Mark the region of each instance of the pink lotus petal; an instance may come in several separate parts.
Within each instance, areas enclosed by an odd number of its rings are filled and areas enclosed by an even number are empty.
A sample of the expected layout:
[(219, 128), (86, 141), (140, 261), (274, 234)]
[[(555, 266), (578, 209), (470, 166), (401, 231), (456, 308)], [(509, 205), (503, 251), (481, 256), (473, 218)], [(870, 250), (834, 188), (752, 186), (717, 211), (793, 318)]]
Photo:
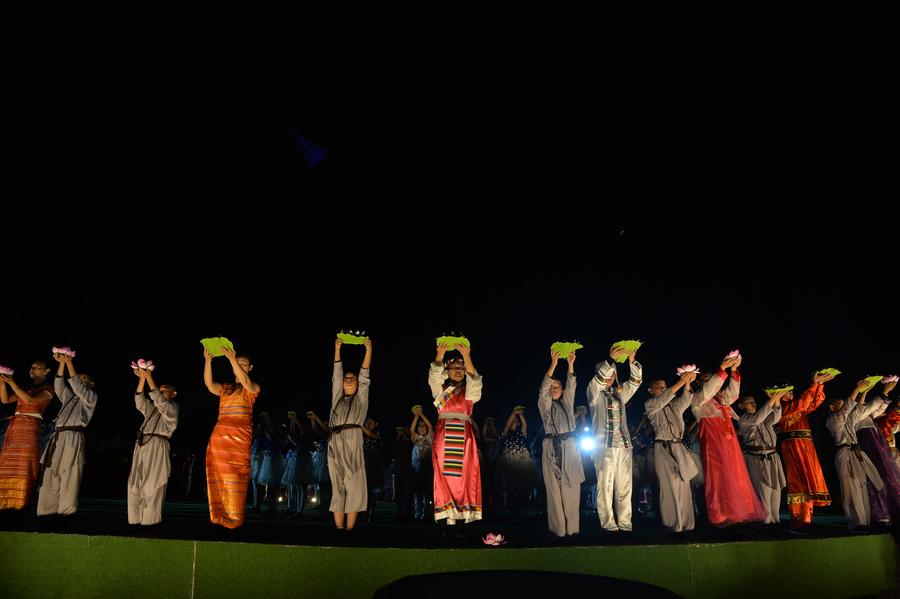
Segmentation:
[(12, 368), (5, 366), (0, 366), (0, 374), (4, 375), (11, 376), (14, 374), (14, 370)]
[(732, 358), (740, 356), (740, 354), (739, 350), (735, 349), (728, 354), (726, 355), (726, 359)]
[(138, 364), (134, 361), (131, 361), (131, 367), (136, 370), (137, 369), (139, 368)]
[(137, 362), (140, 369), (141, 368), (146, 368), (147, 363), (146, 362), (143, 358), (139, 358)]
[(146, 369), (152, 372), (153, 371), (155, 370), (155, 365), (151, 363), (150, 362), (146, 368)]
[(53, 354), (57, 354), (62, 353), (60, 350), (60, 348), (54, 346), (53, 348), (52, 346), (51, 353)]
[(486, 537), (483, 537), (484, 544), (492, 546), (498, 546), (507, 543), (503, 535), (499, 533), (495, 535), (492, 533), (488, 533)]
[(883, 378), (881, 382), (885, 384), (886, 384), (898, 381), (900, 378), (898, 375), (888, 375)]

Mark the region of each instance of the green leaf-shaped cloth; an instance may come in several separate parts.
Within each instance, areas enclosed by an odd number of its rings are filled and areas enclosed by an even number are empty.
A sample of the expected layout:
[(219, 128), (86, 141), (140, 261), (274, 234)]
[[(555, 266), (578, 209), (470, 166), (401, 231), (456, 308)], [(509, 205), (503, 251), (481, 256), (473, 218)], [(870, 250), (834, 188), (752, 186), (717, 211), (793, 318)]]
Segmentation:
[(872, 388), (873, 386), (884, 378), (883, 376), (870, 376), (865, 378), (866, 385), (860, 390), (864, 391)]
[(446, 344), (449, 348), (453, 348), (461, 345), (470, 348), (470, 344), (469, 340), (465, 337), (451, 336), (441, 336), (436, 339), (437, 345)]
[(350, 345), (363, 345), (366, 337), (352, 334), (341, 331), (337, 336), (343, 343)]
[(584, 348), (582, 344), (575, 342), (555, 342), (551, 347), (552, 352), (553, 351), (559, 352), (561, 358), (568, 358), (570, 354), (579, 349)]
[(785, 387), (769, 388), (765, 389), (765, 392), (769, 394), (774, 394), (780, 392), (785, 392), (792, 391), (794, 388), (793, 384)]
[(628, 354), (638, 349), (642, 344), (642, 342), (635, 340), (623, 340), (617, 342), (613, 344), (613, 348), (616, 349), (621, 347), (625, 349), (626, 353), (618, 358), (617, 357), (616, 363), (624, 363), (628, 358)]
[(226, 347), (232, 351), (234, 351), (233, 343), (228, 339), (224, 337), (213, 337), (211, 338), (207, 338), (201, 339), (201, 343), (210, 354), (214, 356), (223, 356), (222, 348)]
[(818, 371), (818, 374), (826, 375), (831, 374), (836, 376), (842, 372), (834, 368), (827, 368), (822, 370)]

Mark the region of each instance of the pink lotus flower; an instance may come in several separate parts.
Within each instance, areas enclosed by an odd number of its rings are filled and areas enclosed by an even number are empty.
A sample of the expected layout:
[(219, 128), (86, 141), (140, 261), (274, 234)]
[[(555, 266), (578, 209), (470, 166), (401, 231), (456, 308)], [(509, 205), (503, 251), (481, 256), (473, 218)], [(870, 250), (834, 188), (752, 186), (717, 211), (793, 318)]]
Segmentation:
[(698, 367), (694, 364), (688, 364), (680, 366), (676, 369), (676, 373), (679, 375), (686, 373), (698, 372)]
[(497, 546), (502, 545), (507, 543), (503, 535), (501, 534), (488, 533), (486, 537), (483, 537), (484, 544), (492, 546)]
[(728, 359), (737, 357), (741, 356), (739, 350), (736, 349), (727, 354), (725, 358)]
[(60, 347), (52, 347), (52, 353), (57, 354), (66, 355), (70, 357), (76, 357), (76, 352), (67, 346), (62, 346)]
[(155, 366), (151, 360), (145, 360), (141, 358), (137, 360), (137, 362), (132, 361), (130, 366), (134, 369), (144, 369), (152, 372), (155, 368)]
[(884, 384), (887, 384), (898, 381), (900, 378), (898, 375), (888, 375), (883, 378), (881, 382)]
[(14, 374), (14, 370), (12, 368), (5, 366), (0, 365), (0, 375), (4, 375), (11, 376)]

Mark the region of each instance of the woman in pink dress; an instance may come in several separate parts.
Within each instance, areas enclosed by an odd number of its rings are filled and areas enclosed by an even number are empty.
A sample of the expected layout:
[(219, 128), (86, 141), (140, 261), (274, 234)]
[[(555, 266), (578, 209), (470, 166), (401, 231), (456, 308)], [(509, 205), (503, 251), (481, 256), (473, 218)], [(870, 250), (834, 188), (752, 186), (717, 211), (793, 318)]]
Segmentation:
[(435, 360), (430, 366), (428, 379), (438, 413), (432, 448), (432, 461), (434, 472), (434, 516), (436, 521), (445, 520), (449, 526), (460, 520), (466, 523), (482, 519), (480, 466), (471, 416), (474, 404), (481, 399), (482, 379), (474, 369), (469, 348), (461, 345), (456, 348), (461, 356), (451, 357), (444, 361), (446, 351), (454, 349), (439, 343)]
[[(709, 522), (715, 526), (722, 527), (745, 522), (763, 521), (766, 515), (751, 483), (732, 419), (738, 419), (730, 405), (738, 398), (740, 391), (740, 376), (738, 369), (742, 358), (738, 355), (724, 360), (716, 374), (701, 376), (702, 386), (692, 397), (692, 410), (700, 425), (701, 458), (705, 475), (705, 495)], [(729, 367), (731, 371), (731, 379), (727, 387), (722, 389)]]

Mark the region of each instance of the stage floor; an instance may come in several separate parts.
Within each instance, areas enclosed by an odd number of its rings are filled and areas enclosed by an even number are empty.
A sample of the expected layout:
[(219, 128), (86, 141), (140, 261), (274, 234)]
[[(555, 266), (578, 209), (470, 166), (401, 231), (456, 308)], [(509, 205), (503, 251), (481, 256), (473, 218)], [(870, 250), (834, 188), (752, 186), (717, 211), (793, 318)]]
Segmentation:
[[(377, 511), (374, 523), (363, 523), (352, 535), (335, 531), (313, 511), (302, 520), (285, 514), (249, 513), (245, 526), (233, 531), (209, 525), (205, 502), (167, 502), (162, 526), (135, 528), (126, 523), (124, 501), (85, 499), (74, 517), (37, 518), (31, 513), (0, 513), (0, 585), (4, 597), (199, 597), (314, 597), (318, 599), (370, 597), (380, 588), (404, 577), (437, 573), (487, 571), (522, 571), (592, 575), (653, 584), (685, 597), (817, 597), (862, 597), (897, 591), (898, 553), (889, 534), (849, 534), (838, 517), (818, 517), (814, 535), (801, 539), (783, 534), (765, 539), (749, 528), (725, 533), (702, 528), (689, 542), (660, 542), (661, 531), (638, 519), (633, 541), (610, 544), (601, 535), (596, 518), (586, 514), (578, 546), (547, 546), (546, 522), (532, 514), (512, 526), (507, 518), (465, 527), (466, 541), (450, 549), (443, 546), (435, 523), (397, 524), (389, 503)], [(516, 598), (535, 596), (546, 598), (603, 596), (602, 588), (586, 587), (583, 577), (561, 585), (555, 574), (543, 574), (547, 584), (534, 586), (533, 593), (516, 593)], [(487, 583), (459, 589), (459, 597), (495, 597), (504, 593)], [(487, 529), (508, 534), (509, 545), (486, 548), (479, 538)], [(416, 597), (427, 599), (430, 591), (422, 587)]]

